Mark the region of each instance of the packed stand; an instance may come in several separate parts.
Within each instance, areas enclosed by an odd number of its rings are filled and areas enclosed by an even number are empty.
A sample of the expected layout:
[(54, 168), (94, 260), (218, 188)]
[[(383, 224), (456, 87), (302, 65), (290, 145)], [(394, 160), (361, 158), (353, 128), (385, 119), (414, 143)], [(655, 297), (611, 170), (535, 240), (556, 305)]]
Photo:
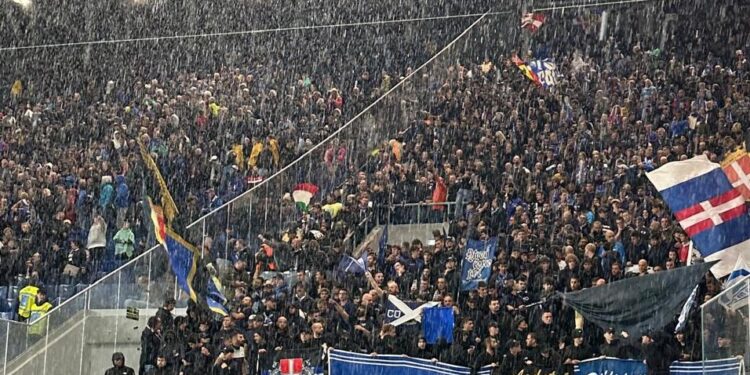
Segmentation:
[[(704, 153), (717, 161), (743, 141), (748, 116), (746, 59), (742, 50), (732, 51), (728, 58), (710, 57), (689, 65), (676, 54), (645, 49), (641, 46), (617, 46), (611, 38), (587, 56), (577, 51), (554, 56), (565, 76), (555, 90), (541, 91), (530, 85), (513, 66), (485, 61), (448, 68), (445, 82), (419, 102), (425, 105), (403, 132), (371, 155), (362, 172), (349, 177), (342, 187), (324, 195), (306, 214), (299, 214), (289, 196), (282, 198), (278, 209), (296, 219), (280, 232), (248, 239), (222, 233), (207, 245), (218, 255), (227, 246), (233, 266), (222, 274), (231, 314), (216, 322), (192, 306), (186, 318), (176, 318), (160, 310), (147, 331), (166, 333), (173, 323), (184, 352), (144, 351), (139, 366), (161, 365), (187, 373), (253, 373), (272, 366), (279, 353), (291, 349), (330, 347), (375, 355), (400, 354), (478, 368), (493, 364), (496, 373), (572, 373), (572, 366), (582, 360), (599, 356), (644, 359), (652, 373), (666, 373), (672, 360), (701, 360), (701, 318), (694, 311), (686, 328), (674, 334), (674, 324), (633, 339), (626, 333), (594, 326), (552, 297), (555, 293), (573, 291), (684, 266), (689, 254), (688, 240), (643, 174), (666, 163)], [(395, 223), (412, 220), (398, 211), (398, 202), (432, 202), (438, 178), (447, 185), (447, 201), (458, 205), (448, 233), (434, 233), (434, 242), (391, 244), (379, 265), (377, 244), (369, 243), (366, 276), (346, 274), (337, 268), (342, 256), (352, 253), (359, 243), (352, 238), (362, 220), (382, 213)], [(436, 301), (455, 310), (454, 344), (427, 345), (417, 326), (383, 324), (387, 295), (405, 300)], [(458, 293), (461, 253), (467, 240), (496, 236), (502, 240), (490, 279), (469, 293)], [(706, 345), (726, 357), (744, 354), (745, 337), (723, 329)], [(721, 281), (708, 275), (700, 285), (698, 301), (707, 301), (721, 290)], [(293, 282), (273, 272), (291, 272)]]
[[(16, 309), (5, 304), (5, 296), (14, 301), (25, 284), (65, 285), (62, 300), (148, 248), (148, 233), (141, 212), (146, 172), (141, 161), (136, 138), (141, 137), (163, 173), (182, 211), (177, 226), (182, 228), (245, 191), (308, 151), (391, 87), (409, 67), (424, 62), (435, 46), (441, 45), (466, 27), (467, 20), (441, 22), (441, 29), (428, 39), (416, 34), (414, 25), (375, 26), (353, 30), (334, 30), (319, 39), (300, 38), (300, 34), (318, 35), (313, 30), (253, 37), (250, 51), (240, 53), (241, 48), (206, 42), (174, 42), (175, 53), (189, 56), (195, 48), (234, 56), (234, 65), (209, 70), (202, 66), (193, 70), (167, 70), (152, 65), (152, 71), (126, 71), (122, 80), (113, 80), (112, 65), (104, 63), (82, 68), (98, 79), (77, 91), (71, 87), (50, 88), (59, 72), (42, 70), (42, 66), (27, 66), (17, 87), (13, 84), (0, 115), (0, 281), (3, 311)], [(157, 49), (145, 48), (134, 54), (118, 48), (112, 55), (135, 60), (162, 59), (172, 51), (159, 45)], [(347, 50), (350, 40), (369, 38), (375, 32), (376, 42), (360, 44), (348, 60), (331, 60), (329, 56)], [(394, 46), (408, 44), (409, 55)], [(338, 162), (348, 157), (341, 153), (334, 158)], [(32, 59), (23, 64), (34, 64), (45, 59)], [(240, 37), (229, 42), (248, 42)], [(327, 71), (314, 66), (328, 66)]]

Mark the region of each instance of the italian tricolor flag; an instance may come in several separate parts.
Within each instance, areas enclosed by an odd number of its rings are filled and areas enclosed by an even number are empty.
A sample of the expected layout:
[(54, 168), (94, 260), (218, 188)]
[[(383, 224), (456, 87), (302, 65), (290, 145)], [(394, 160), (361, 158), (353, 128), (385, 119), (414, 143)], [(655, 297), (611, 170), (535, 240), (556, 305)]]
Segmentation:
[(318, 188), (316, 185), (309, 183), (299, 183), (295, 188), (292, 194), (292, 196), (297, 206), (301, 211), (306, 212), (308, 211), (310, 202), (312, 197), (318, 192)]

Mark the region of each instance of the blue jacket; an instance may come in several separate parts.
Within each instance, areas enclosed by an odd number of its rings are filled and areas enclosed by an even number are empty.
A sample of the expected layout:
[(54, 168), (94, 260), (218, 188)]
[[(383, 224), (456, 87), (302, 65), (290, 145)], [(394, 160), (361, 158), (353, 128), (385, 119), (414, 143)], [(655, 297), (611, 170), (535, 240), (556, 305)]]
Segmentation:
[(114, 189), (111, 183), (105, 183), (107, 184), (102, 184), (100, 188), (99, 203), (100, 208), (104, 209), (108, 207), (113, 203), (114, 193)]
[(117, 185), (116, 189), (115, 206), (118, 208), (127, 208), (129, 205), (129, 189), (126, 183), (124, 176), (118, 175), (115, 180)]

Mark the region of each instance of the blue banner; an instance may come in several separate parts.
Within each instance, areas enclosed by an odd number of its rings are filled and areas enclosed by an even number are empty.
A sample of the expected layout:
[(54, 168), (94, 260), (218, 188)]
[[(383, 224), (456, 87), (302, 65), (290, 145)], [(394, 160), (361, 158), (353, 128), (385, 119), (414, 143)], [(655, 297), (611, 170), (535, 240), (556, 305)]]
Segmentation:
[(471, 290), (476, 289), (480, 281), (487, 281), (491, 273), (491, 267), (494, 259), (498, 244), (497, 236), (486, 241), (476, 240), (468, 240), (465, 253), (463, 258), (461, 276), (461, 291)]
[(600, 358), (585, 360), (574, 366), (574, 374), (587, 375), (648, 375), (647, 367), (641, 360), (628, 360), (605, 357), (604, 358)]
[[(473, 372), (467, 367), (457, 366), (439, 362), (433, 362), (429, 360), (406, 357), (399, 355), (378, 355), (374, 356), (332, 349), (329, 353), (329, 375), (345, 375), (356, 374), (379, 375), (469, 375)], [(493, 369), (489, 367), (484, 367), (476, 373), (480, 375), (490, 375)]]
[(700, 374), (723, 375), (737, 375), (741, 374), (742, 358), (734, 358), (715, 360), (709, 360), (701, 362), (673, 362), (670, 367), (670, 375), (691, 375)]

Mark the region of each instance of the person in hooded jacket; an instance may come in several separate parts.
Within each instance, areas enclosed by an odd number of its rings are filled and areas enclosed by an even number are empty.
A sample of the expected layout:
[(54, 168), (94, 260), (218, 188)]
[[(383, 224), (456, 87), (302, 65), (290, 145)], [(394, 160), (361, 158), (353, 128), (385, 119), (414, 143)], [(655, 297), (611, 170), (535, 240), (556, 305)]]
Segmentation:
[(116, 224), (117, 228), (122, 228), (126, 218), (128, 209), (130, 203), (129, 188), (126, 182), (125, 176), (121, 175), (117, 175), (115, 178), (115, 182), (116, 186), (115, 190), (116, 194), (115, 193), (114, 203), (116, 211)]
[(113, 367), (105, 371), (105, 375), (135, 375), (135, 371), (132, 368), (125, 366), (125, 358), (122, 352), (115, 352), (112, 356)]
[(112, 210), (114, 209), (113, 204), (115, 196), (115, 191), (112, 182), (112, 176), (102, 176), (100, 188), (99, 193), (99, 203), (98, 201), (99, 214), (104, 217), (106, 222), (110, 222), (114, 215)]

